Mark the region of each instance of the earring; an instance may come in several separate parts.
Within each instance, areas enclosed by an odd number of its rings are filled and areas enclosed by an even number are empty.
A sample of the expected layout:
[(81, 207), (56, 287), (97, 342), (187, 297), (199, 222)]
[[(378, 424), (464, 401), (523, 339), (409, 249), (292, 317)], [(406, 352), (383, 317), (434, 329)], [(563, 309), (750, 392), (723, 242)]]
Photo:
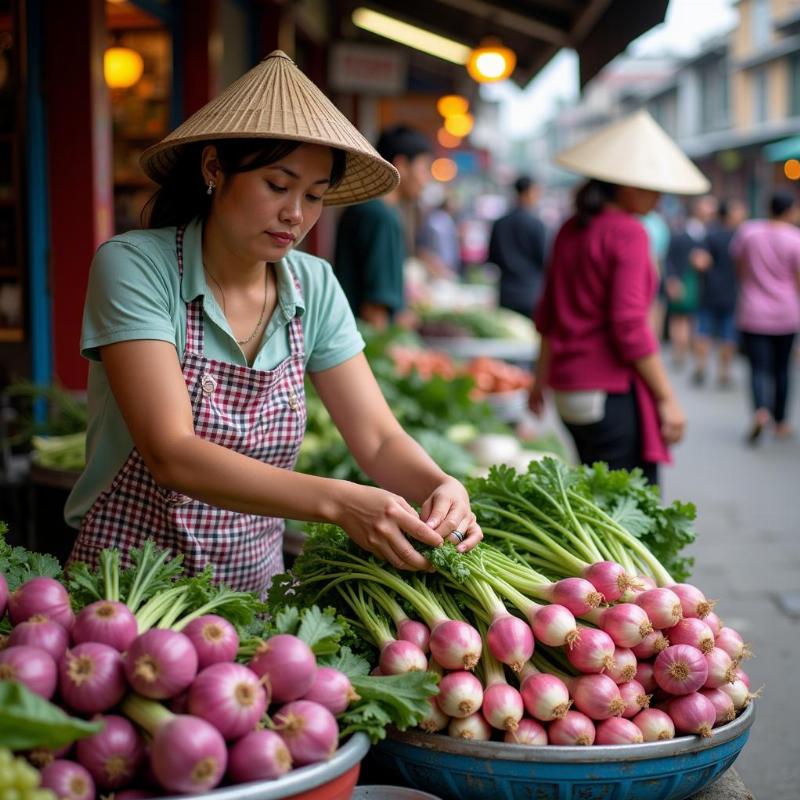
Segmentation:
[(209, 180), (208, 185), (207, 191), (207, 195), (212, 195), (214, 190), (216, 187), (215, 181), (213, 180)]

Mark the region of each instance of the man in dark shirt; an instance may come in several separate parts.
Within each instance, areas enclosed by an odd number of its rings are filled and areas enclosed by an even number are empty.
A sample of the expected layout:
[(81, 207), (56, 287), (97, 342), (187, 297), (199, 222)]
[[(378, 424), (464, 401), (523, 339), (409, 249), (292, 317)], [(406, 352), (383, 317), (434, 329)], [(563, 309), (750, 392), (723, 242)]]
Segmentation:
[(735, 313), (737, 293), (736, 267), (729, 250), (732, 239), (738, 226), (746, 217), (746, 208), (739, 199), (719, 203), (718, 222), (710, 226), (701, 249), (692, 255), (692, 264), (700, 274), (700, 286), (696, 336), (694, 344), (695, 366), (693, 381), (698, 386), (704, 382), (712, 340), (719, 341), (719, 386), (726, 387), (731, 384), (730, 371), (737, 344)]
[(543, 223), (534, 215), (533, 210), (539, 198), (539, 187), (529, 176), (521, 176), (513, 183), (516, 194), (516, 207), (508, 214), (495, 221), (491, 231), (488, 260), (500, 268), (500, 286), (499, 305), (530, 317), (540, 294), (544, 270), (546, 233)]
[(432, 145), (422, 133), (406, 126), (397, 126), (383, 131), (376, 146), (378, 153), (398, 169), (401, 179), (399, 187), (381, 198), (346, 208), (338, 224), (333, 268), (355, 315), (379, 329), (385, 329), (404, 306), (404, 288), (403, 271), (406, 254), (405, 236), (399, 210), (401, 202), (416, 203), (430, 175)]

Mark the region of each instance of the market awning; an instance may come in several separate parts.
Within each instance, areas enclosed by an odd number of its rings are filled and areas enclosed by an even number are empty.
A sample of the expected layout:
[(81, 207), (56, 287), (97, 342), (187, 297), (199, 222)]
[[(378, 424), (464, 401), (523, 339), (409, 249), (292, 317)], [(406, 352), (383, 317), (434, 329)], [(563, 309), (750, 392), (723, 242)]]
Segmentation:
[(520, 86), (525, 86), (551, 59), (562, 48), (576, 49), (580, 62), (580, 82), (582, 87), (634, 39), (665, 19), (668, 0), (431, 0), (411, 3), (406, 0), (360, 0), (357, 5), (371, 8), (473, 47), (487, 37), (497, 37), (517, 54), (517, 66), (511, 78)]
[(778, 162), (793, 158), (800, 159), (800, 136), (795, 136), (777, 141), (765, 146), (762, 150), (763, 155), (765, 159), (771, 162)]

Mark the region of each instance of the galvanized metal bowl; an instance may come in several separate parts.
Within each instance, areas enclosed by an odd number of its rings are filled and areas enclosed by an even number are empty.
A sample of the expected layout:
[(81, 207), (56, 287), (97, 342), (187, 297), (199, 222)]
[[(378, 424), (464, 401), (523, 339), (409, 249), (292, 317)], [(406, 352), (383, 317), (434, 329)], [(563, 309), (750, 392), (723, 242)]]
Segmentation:
[[(358, 777), (359, 765), (371, 746), (368, 737), (362, 733), (356, 733), (341, 747), (329, 761), (293, 770), (277, 780), (253, 782), (217, 789), (207, 793), (193, 796), (198, 800), (349, 800)], [(166, 800), (183, 800), (177, 797)]]
[(389, 738), (374, 747), (369, 759), (370, 770), (448, 800), (609, 800), (682, 800), (695, 794), (712, 782), (731, 766), (748, 739), (754, 716), (752, 703), (737, 719), (714, 730), (711, 737), (684, 736), (668, 741), (636, 745), (580, 747), (507, 745), (501, 742), (473, 742), (415, 731), (390, 733)]

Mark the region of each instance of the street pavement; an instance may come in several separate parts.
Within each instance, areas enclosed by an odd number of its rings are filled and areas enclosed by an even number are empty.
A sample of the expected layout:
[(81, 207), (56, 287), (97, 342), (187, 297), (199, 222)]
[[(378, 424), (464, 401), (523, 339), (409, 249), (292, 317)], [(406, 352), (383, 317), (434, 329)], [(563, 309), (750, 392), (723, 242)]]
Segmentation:
[[(800, 437), (781, 441), (766, 433), (754, 448), (744, 444), (749, 418), (746, 366), (737, 363), (735, 390), (720, 390), (711, 380), (705, 388), (691, 386), (688, 372), (671, 376), (689, 419), (686, 440), (674, 450), (675, 465), (664, 470), (662, 481), (666, 498), (691, 500), (698, 506), (697, 539), (691, 550), (696, 560), (693, 580), (709, 598), (718, 599), (717, 611), (724, 622), (737, 629), (751, 645), (757, 657), (742, 665), (750, 676), (753, 690), (764, 685), (763, 695), (756, 703), (756, 720), (748, 743), (735, 765), (741, 777), (758, 800), (795, 800), (800, 797), (800, 746), (798, 742), (798, 719), (800, 715), (800, 685), (794, 665), (800, 662), (800, 531), (797, 518), (800, 511)], [(800, 361), (793, 368), (792, 420), (800, 428)]]
[[(696, 561), (692, 582), (718, 603), (717, 610), (724, 623), (738, 629), (757, 656), (743, 664), (754, 690), (764, 685), (763, 696), (756, 701), (756, 719), (747, 745), (735, 764), (742, 780), (758, 800), (798, 800), (800, 796), (800, 681), (795, 670), (800, 658), (800, 436), (781, 442), (766, 432), (755, 448), (744, 443), (750, 416), (746, 363), (738, 361), (735, 366), (735, 387), (721, 390), (713, 378), (703, 387), (692, 386), (689, 371), (671, 371), (671, 378), (689, 420), (686, 440), (673, 450), (674, 464), (661, 470), (661, 482), (666, 500), (679, 499), (696, 503), (698, 538), (690, 550)], [(793, 369), (792, 419), (800, 430), (800, 358)], [(542, 427), (554, 427), (567, 438), (549, 410)]]

